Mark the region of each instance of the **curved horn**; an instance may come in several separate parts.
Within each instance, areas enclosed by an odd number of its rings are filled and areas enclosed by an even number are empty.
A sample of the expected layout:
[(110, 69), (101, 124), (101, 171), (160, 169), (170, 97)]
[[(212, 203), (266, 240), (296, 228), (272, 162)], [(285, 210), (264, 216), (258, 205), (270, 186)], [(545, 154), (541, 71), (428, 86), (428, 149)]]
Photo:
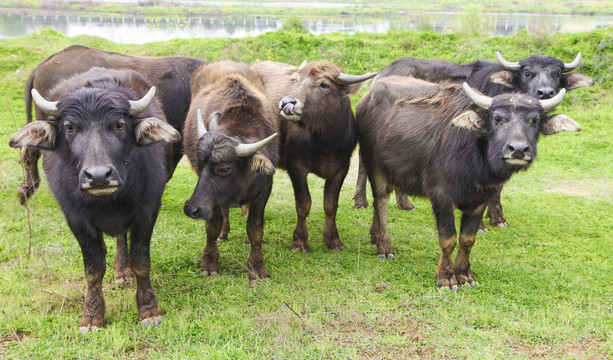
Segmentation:
[(305, 59), (300, 65), (298, 70), (300, 70), (306, 66), (307, 64), (307, 60)]
[(53, 102), (47, 100), (43, 98), (37, 90), (33, 88), (31, 91), (32, 97), (35, 103), (40, 109), (42, 111), (50, 115), (58, 115), (57, 101)]
[(336, 82), (342, 85), (345, 85), (357, 83), (367, 80), (377, 75), (376, 71), (375, 73), (369, 73), (361, 75), (350, 75), (343, 73), (342, 73), (335, 78)]
[(566, 88), (562, 88), (557, 95), (552, 98), (544, 100), (539, 100), (545, 112), (548, 112), (552, 110), (558, 105), (560, 104), (564, 97), (566, 92)]
[(468, 97), (472, 100), (474, 104), (484, 109), (489, 109), (492, 103), (492, 98), (489, 97), (478, 93), (474, 90), (465, 82), (462, 85), (463, 88)]
[(200, 108), (198, 108), (197, 111), (197, 121), (198, 135), (198, 139), (202, 138), (207, 132), (207, 130), (204, 124)]
[(582, 56), (581, 52), (578, 52), (578, 53), (574, 61), (570, 63), (564, 63), (564, 70), (565, 72), (574, 70), (580, 63), (581, 57)]
[(518, 70), (519, 68), (519, 62), (510, 62), (504, 59), (499, 51), (497, 51), (496, 54), (498, 61), (504, 68), (504, 69), (513, 71), (514, 70)]
[(130, 112), (129, 110), (130, 115), (136, 115), (141, 113), (146, 110), (153, 100), (156, 92), (156, 87), (152, 86), (148, 92), (144, 97), (139, 100), (134, 101), (130, 100)]
[(265, 146), (276, 137), (278, 136), (278, 133), (275, 133), (270, 136), (258, 142), (250, 144), (243, 144), (243, 143), (236, 145), (235, 152), (238, 157), (246, 157), (251, 155), (255, 153), (261, 149)]

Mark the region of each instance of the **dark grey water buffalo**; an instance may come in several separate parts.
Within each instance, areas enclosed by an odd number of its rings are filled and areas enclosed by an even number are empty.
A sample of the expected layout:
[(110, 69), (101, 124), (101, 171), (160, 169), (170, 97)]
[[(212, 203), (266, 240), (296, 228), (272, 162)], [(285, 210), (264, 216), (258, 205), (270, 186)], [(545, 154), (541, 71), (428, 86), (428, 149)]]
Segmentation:
[[(175, 56), (169, 57), (156, 57), (130, 56), (117, 53), (104, 51), (79, 45), (74, 45), (52, 55), (33, 70), (28, 79), (25, 86), (25, 97), (27, 121), (32, 121), (32, 102), (31, 91), (34, 87), (43, 96), (51, 100), (58, 100), (50, 97), (52, 88), (63, 80), (87, 71), (93, 67), (99, 67), (111, 69), (129, 69), (139, 72), (149, 81), (157, 86), (157, 96), (162, 104), (164, 113), (168, 122), (182, 134), (183, 125), (190, 103), (191, 95), (189, 83), (194, 70), (205, 62), (195, 58)], [(21, 203), (25, 203), (29, 197), (33, 195), (40, 183), (37, 164), (40, 153), (38, 149), (32, 148), (23, 148), (21, 156), (21, 160), (25, 168), (25, 177), (18, 191), (18, 195)], [(172, 152), (173, 161), (168, 170), (170, 177), (182, 156), (182, 145), (179, 141), (173, 145)], [(39, 108), (35, 108), (36, 117), (41, 118), (42, 114)]]
[[(569, 73), (579, 66), (581, 57), (580, 52), (571, 63), (566, 63), (555, 57), (535, 55), (517, 62), (510, 62), (504, 59), (501, 54), (497, 51), (498, 62), (483, 60), (476, 61), (467, 65), (451, 63), (439, 60), (408, 57), (397, 59), (381, 70), (373, 82), (388, 76), (408, 76), (436, 83), (451, 82), (460, 84), (466, 82), (473, 88), (489, 96), (512, 92), (524, 93), (540, 99), (547, 99), (556, 95), (559, 90), (563, 88), (568, 91), (587, 86), (593, 86), (594, 82), (590, 77), (577, 72)], [(495, 194), (490, 201), (487, 208), (487, 215), (492, 226), (507, 227), (500, 200), (500, 194)], [(368, 207), (368, 202), (366, 198), (366, 178), (365, 171), (360, 167), (354, 196), (356, 208)], [(397, 203), (403, 210), (414, 210), (413, 206), (405, 195), (400, 192), (396, 192)], [(485, 230), (485, 226), (481, 223), (481, 230)]]
[(266, 62), (254, 64), (253, 69), (263, 77), (267, 95), (272, 103), (279, 106), (280, 154), (279, 167), (286, 169), (293, 184), (298, 219), (293, 236), (292, 249), (308, 252), (308, 234), (306, 219), (310, 211), (311, 199), (306, 176), (311, 172), (325, 179), (324, 198), (325, 221), (323, 235), (323, 241), (329, 249), (343, 250), (345, 247), (340, 240), (336, 224), (336, 217), (340, 190), (348, 170), (351, 156), (357, 141), (354, 116), (351, 106), (350, 95), (358, 91), (362, 82), (376, 75), (376, 73), (354, 76), (345, 74), (339, 66), (326, 61), (318, 61), (298, 67), (280, 63)]
[[(370, 233), (380, 258), (394, 258), (386, 221), (390, 188), (400, 189), (408, 194), (430, 198), (436, 220), (441, 250), (441, 259), (436, 273), (438, 287), (457, 289), (457, 284), (475, 284), (470, 268), (469, 256), (488, 199), (499, 191), (505, 182), (516, 172), (527, 169), (535, 158), (539, 134), (552, 134), (566, 130), (580, 131), (580, 125), (564, 115), (547, 118), (545, 114), (561, 102), (566, 90), (562, 90), (553, 99), (541, 100), (522, 94), (502, 94), (492, 98), (475, 92), (467, 85), (448, 84), (442, 85), (406, 77), (393, 76), (377, 80), (366, 95), (358, 102), (356, 113), (361, 155), (370, 180), (374, 196), (374, 213)], [(454, 208), (463, 211), (459, 240), (459, 249), (454, 263), (450, 257), (457, 243), (454, 221)]]
[[(35, 90), (31, 90), (37, 107), (46, 115), (26, 125), (13, 136), (9, 146), (42, 150), (44, 157), (43, 166), (51, 189), (65, 216), (69, 226), (81, 247), (87, 284), (87, 290), (82, 317), (78, 325), (82, 334), (105, 326), (105, 303), (101, 287), (106, 268), (103, 232), (116, 237), (118, 245), (114, 266), (116, 280), (126, 280), (136, 276), (137, 287), (136, 296), (139, 320), (146, 324), (157, 325), (163, 319), (150, 280), (150, 243), (169, 169), (171, 165), (171, 143), (180, 140), (180, 133), (166, 122), (160, 103), (155, 97), (155, 89), (141, 74), (128, 70), (94, 69), (60, 83), (49, 92), (49, 97), (59, 101), (47, 101)], [(127, 244), (128, 231), (131, 239), (129, 250)]]
[(223, 231), (229, 231), (226, 208), (241, 205), (249, 205), (246, 233), (250, 241), (251, 250), (248, 260), (248, 276), (251, 281), (269, 276), (266, 270), (262, 250), (264, 219), (264, 212), (272, 187), (273, 176), (278, 159), (278, 141), (274, 140), (277, 135), (277, 111), (264, 93), (262, 81), (248, 66), (228, 61), (201, 66), (197, 71), (192, 82), (193, 98), (185, 126), (184, 148), (194, 170), (200, 176), (192, 197), (185, 202), (184, 211), (189, 217), (206, 220), (207, 242), (202, 254), (201, 271), (206, 275), (219, 273), (219, 253), (217, 241)]

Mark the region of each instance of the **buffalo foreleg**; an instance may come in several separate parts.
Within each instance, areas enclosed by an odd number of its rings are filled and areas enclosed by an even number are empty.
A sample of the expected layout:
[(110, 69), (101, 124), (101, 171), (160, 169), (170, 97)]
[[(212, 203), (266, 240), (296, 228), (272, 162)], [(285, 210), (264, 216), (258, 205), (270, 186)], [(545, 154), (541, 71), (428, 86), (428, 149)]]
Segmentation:
[(358, 209), (361, 208), (368, 208), (369, 204), (366, 195), (367, 173), (363, 163), (362, 157), (360, 155), (359, 162), (358, 173), (355, 192), (354, 193), (353, 198), (355, 201), (354, 208)]
[(137, 219), (131, 230), (131, 243), (129, 251), (129, 260), (132, 271), (136, 279), (137, 288), (136, 295), (136, 301), (139, 319), (144, 325), (158, 326), (162, 320), (162, 313), (159, 307), (150, 279), (150, 245), (151, 237), (157, 214), (150, 214), (150, 216), (143, 216)]
[(311, 205), (311, 198), (307, 182), (307, 172), (303, 169), (291, 169), (288, 167), (288, 173), (293, 185), (295, 198), (297, 218), (297, 223), (293, 235), (293, 242), (290, 249), (306, 252), (305, 253), (309, 251), (308, 242), (308, 232), (306, 220), (309, 214)]
[(457, 292), (458, 288), (458, 282), (454, 270), (454, 266), (452, 260), (452, 254), (455, 248), (457, 241), (457, 235), (454, 222), (454, 217), (453, 206), (450, 204), (441, 205), (441, 202), (432, 199), (433, 212), (434, 212), (436, 219), (441, 256), (436, 272), (437, 284), (438, 288), (450, 289)]
[(106, 269), (106, 263), (105, 259), (106, 251), (102, 233), (73, 223), (69, 223), (72, 231), (79, 242), (81, 248), (87, 285), (87, 292), (85, 298), (82, 317), (79, 323), (79, 330), (83, 334), (96, 330), (105, 326), (106, 322), (104, 317), (105, 313), (105, 302), (103, 294), (102, 283)]
[(396, 203), (399, 208), (403, 210), (410, 211), (411, 211), (415, 210), (415, 206), (409, 201), (407, 194), (401, 191), (397, 190), (395, 190), (396, 199)]
[(460, 229), (459, 245), (454, 264), (454, 270), (458, 284), (468, 284), (473, 287), (475, 286), (475, 282), (474, 277), (470, 269), (470, 252), (475, 241), (475, 237), (480, 223), (483, 217), (484, 205), (476, 209), (464, 212), (462, 217)]
[(219, 273), (219, 250), (217, 245), (217, 241), (223, 225), (223, 216), (220, 208), (216, 207), (213, 211), (212, 218), (206, 221), (206, 233), (207, 241), (203, 250), (200, 267), (201, 269), (201, 273), (207, 276), (211, 275), (215, 275)]
[(24, 147), (21, 151), (20, 158), (24, 168), (24, 179), (18, 190), (18, 196), (21, 205), (24, 205), (27, 201), (36, 191), (40, 184), (40, 179), (38, 169), (38, 160), (40, 157), (40, 150), (28, 147)]
[(132, 271), (129, 264), (128, 255), (127, 234), (125, 233), (120, 235), (116, 236), (116, 253), (114, 257), (114, 262), (113, 266), (114, 274), (114, 282), (119, 285), (123, 284), (127, 284), (131, 283), (134, 279)]
[(268, 196), (270, 192), (269, 191), (267, 196), (261, 195), (259, 201), (252, 202), (251, 204), (246, 227), (247, 232), (250, 243), (250, 252), (247, 263), (248, 269), (248, 277), (251, 282), (256, 281), (258, 277), (261, 278), (268, 278), (269, 276), (266, 270), (262, 249), (263, 239), (264, 217), (264, 211)]
[(326, 180), (324, 190), (324, 206), (325, 218), (324, 225), (323, 240), (328, 249), (341, 251), (346, 248), (339, 238), (338, 229), (336, 223), (336, 216), (337, 214), (340, 191), (348, 170), (348, 167), (341, 170), (331, 178)]

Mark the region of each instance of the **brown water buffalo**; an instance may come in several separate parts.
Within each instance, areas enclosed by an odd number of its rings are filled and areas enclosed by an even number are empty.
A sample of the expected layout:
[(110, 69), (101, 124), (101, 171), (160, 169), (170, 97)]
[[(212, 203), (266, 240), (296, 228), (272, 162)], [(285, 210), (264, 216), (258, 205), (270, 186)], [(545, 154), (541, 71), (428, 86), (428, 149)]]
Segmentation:
[[(548, 118), (545, 114), (561, 102), (566, 90), (562, 91), (552, 99), (542, 100), (523, 94), (502, 94), (492, 98), (475, 92), (465, 83), (463, 87), (456, 84), (435, 84), (412, 78), (393, 76), (377, 80), (366, 95), (358, 103), (356, 113), (361, 155), (371, 183), (374, 196), (374, 214), (370, 231), (372, 244), (376, 244), (379, 257), (393, 259), (394, 255), (386, 223), (390, 188), (399, 189), (411, 195), (429, 197), (436, 220), (441, 250), (441, 258), (436, 274), (438, 287), (457, 290), (458, 284), (476, 284), (469, 263), (470, 252), (488, 199), (499, 191), (505, 182), (516, 172), (527, 169), (535, 157), (539, 134), (552, 134), (566, 130), (581, 130), (580, 125), (564, 115)], [(454, 208), (463, 211), (459, 240), (459, 248), (454, 264), (451, 258), (457, 239), (454, 217)]]
[[(29, 76), (25, 86), (25, 97), (27, 121), (30, 122), (32, 118), (32, 102), (31, 91), (34, 87), (43, 96), (51, 100), (58, 100), (52, 98), (50, 92), (53, 87), (63, 80), (84, 72), (93, 67), (99, 67), (113, 69), (129, 69), (139, 72), (150, 82), (156, 86), (158, 95), (168, 122), (178, 131), (182, 134), (183, 124), (189, 107), (191, 96), (189, 81), (195, 69), (206, 62), (193, 58), (176, 56), (168, 57), (156, 57), (130, 56), (96, 49), (78, 45), (74, 45), (52, 55), (36, 67)], [(29, 197), (33, 195), (40, 183), (37, 164), (40, 153), (38, 149), (32, 148), (23, 148), (21, 156), (21, 160), (25, 168), (25, 177), (18, 191), (20, 201), (23, 205)], [(173, 160), (172, 166), (168, 169), (170, 178), (182, 155), (182, 143), (173, 144), (172, 154)], [(36, 118), (41, 118), (42, 114), (40, 109), (35, 108)]]
[(264, 219), (264, 212), (272, 187), (273, 176), (279, 157), (277, 135), (277, 110), (265, 95), (262, 80), (246, 65), (226, 61), (201, 66), (195, 73), (192, 83), (192, 101), (185, 125), (184, 149), (194, 171), (199, 175), (199, 180), (192, 196), (185, 202), (184, 213), (191, 218), (206, 220), (207, 242), (202, 254), (201, 271), (207, 275), (219, 273), (219, 251), (217, 245), (218, 238), (227, 236), (229, 228), (227, 207), (249, 204), (249, 212), (246, 229), (251, 248), (248, 260), (248, 277), (251, 281), (269, 276), (266, 270), (262, 250)]
[(308, 252), (308, 234), (306, 219), (310, 211), (311, 199), (307, 182), (307, 174), (312, 173), (325, 179), (324, 198), (325, 221), (323, 235), (323, 240), (329, 249), (343, 250), (345, 247), (340, 240), (336, 224), (336, 215), (340, 190), (348, 170), (351, 156), (357, 141), (354, 116), (351, 106), (350, 95), (358, 91), (362, 82), (376, 75), (376, 73), (354, 76), (345, 74), (340, 67), (327, 61), (321, 61), (305, 64), (299, 68), (285, 64), (267, 61), (255, 64), (252, 68), (263, 77), (267, 95), (272, 103), (279, 106), (280, 154), (279, 167), (286, 169), (292, 182), (296, 201), (297, 223), (293, 236), (292, 249)]
[[(50, 98), (59, 101), (47, 101), (34, 89), (32, 93), (38, 109), (46, 115), (26, 125), (14, 135), (10, 142), (11, 147), (28, 147), (42, 150), (44, 156), (43, 165), (50, 187), (66, 218), (68, 225), (81, 246), (87, 285), (87, 293), (79, 326), (82, 333), (92, 331), (105, 325), (105, 304), (102, 287), (106, 266), (103, 233), (116, 237), (118, 245), (114, 263), (115, 279), (123, 281), (135, 277), (137, 284), (136, 299), (139, 321), (149, 325), (157, 325), (163, 320), (150, 279), (150, 243), (171, 161), (171, 142), (180, 141), (180, 133), (166, 122), (159, 100), (155, 96), (155, 89), (142, 75), (130, 70), (113, 70), (94, 68), (87, 72), (59, 83), (48, 92)], [(128, 231), (131, 239), (129, 250), (127, 243)]]
[[(489, 96), (512, 92), (521, 92), (540, 99), (547, 99), (553, 97), (562, 87), (568, 91), (587, 86), (593, 86), (594, 82), (589, 76), (576, 72), (570, 73), (579, 66), (581, 58), (580, 52), (571, 63), (565, 63), (556, 57), (534, 55), (517, 62), (510, 62), (504, 59), (501, 54), (497, 51), (498, 62), (479, 60), (466, 65), (456, 64), (434, 59), (425, 59), (406, 57), (395, 60), (379, 72), (373, 83), (382, 78), (389, 76), (408, 76), (436, 83), (451, 82), (459, 84), (466, 82), (473, 88)], [(487, 216), (490, 220), (490, 225), (500, 227), (507, 227), (507, 223), (505, 218), (500, 200), (500, 194), (495, 194), (489, 202), (487, 209)], [(368, 202), (366, 198), (366, 173), (360, 165), (354, 198), (356, 208), (368, 207)], [(410, 202), (404, 193), (396, 191), (396, 197), (399, 207), (406, 210), (413, 210), (414, 206)], [(479, 230), (486, 231), (486, 226), (482, 223)]]

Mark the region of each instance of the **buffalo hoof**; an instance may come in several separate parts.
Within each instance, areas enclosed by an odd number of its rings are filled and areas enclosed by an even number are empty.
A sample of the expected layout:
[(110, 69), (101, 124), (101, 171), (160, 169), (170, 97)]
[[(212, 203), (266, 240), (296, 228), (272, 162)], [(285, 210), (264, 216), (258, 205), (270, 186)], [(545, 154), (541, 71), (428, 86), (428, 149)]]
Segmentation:
[(218, 240), (216, 240), (218, 244), (222, 243), (226, 241), (227, 241), (228, 237), (228, 234), (222, 234), (224, 235), (220, 235), (217, 239)]
[(499, 228), (508, 228), (508, 226), (506, 222), (502, 222), (502, 223), (495, 224), (494, 226), (498, 227)]
[(147, 326), (155, 327), (156, 326), (160, 325), (163, 319), (163, 316), (161, 315), (157, 316), (155, 316), (148, 318), (142, 320), (141, 323)]
[(397, 197), (397, 206), (401, 209), (407, 211), (413, 211), (415, 210), (415, 206), (410, 202), (406, 196), (400, 196), (402, 197)]
[(134, 283), (134, 278), (132, 274), (131, 273), (128, 275), (118, 276), (116, 275), (114, 279), (114, 281), (115, 285), (120, 286), (128, 286)]
[(309, 253), (310, 251), (310, 250), (308, 246), (301, 243), (294, 242), (291, 247), (291, 250), (294, 251), (301, 251), (305, 253)]
[(215, 276), (219, 274), (217, 273), (219, 272), (215, 271), (202, 270), (201, 273), (202, 275), (207, 276)]
[(338, 251), (342, 251), (346, 249), (345, 245), (337, 238), (326, 242), (325, 240), (324, 242), (328, 248), (328, 249)]
[(393, 260), (395, 259), (394, 254), (378, 254), (378, 258), (381, 259), (385, 260), (386, 259)]
[(80, 333), (84, 335), (88, 333), (93, 332), (100, 330), (100, 327), (93, 325), (89, 324), (85, 326), (80, 326), (79, 329)]
[(355, 202), (354, 207), (356, 209), (364, 208), (368, 208), (369, 206), (369, 205), (368, 201), (364, 198), (363, 198), (357, 197), (359, 198), (355, 198)]
[(36, 192), (38, 185), (33, 185), (29, 186), (21, 185), (18, 190), (18, 194), (19, 200), (20, 205), (25, 205), (30, 197)]

